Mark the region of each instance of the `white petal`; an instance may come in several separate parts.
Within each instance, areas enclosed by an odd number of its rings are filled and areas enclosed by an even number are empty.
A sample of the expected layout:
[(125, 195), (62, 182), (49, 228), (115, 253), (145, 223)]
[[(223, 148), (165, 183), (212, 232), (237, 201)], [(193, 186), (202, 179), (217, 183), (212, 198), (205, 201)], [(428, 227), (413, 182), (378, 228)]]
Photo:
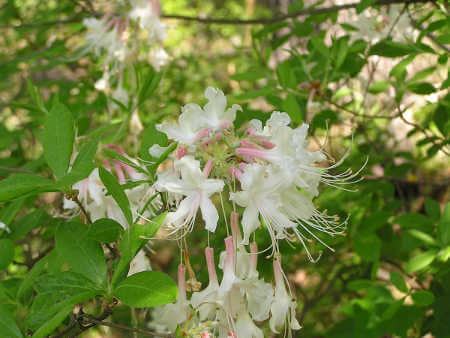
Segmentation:
[(242, 220), (243, 232), (244, 234), (242, 244), (248, 244), (250, 235), (259, 227), (259, 222), (258, 217), (259, 213), (257, 209), (254, 205), (255, 204), (249, 204), (245, 211), (244, 211)]
[(211, 232), (215, 232), (219, 218), (219, 216), (216, 208), (212, 202), (208, 197), (204, 196), (202, 196), (200, 203), (200, 208), (202, 213), (202, 217), (205, 222), (205, 228)]

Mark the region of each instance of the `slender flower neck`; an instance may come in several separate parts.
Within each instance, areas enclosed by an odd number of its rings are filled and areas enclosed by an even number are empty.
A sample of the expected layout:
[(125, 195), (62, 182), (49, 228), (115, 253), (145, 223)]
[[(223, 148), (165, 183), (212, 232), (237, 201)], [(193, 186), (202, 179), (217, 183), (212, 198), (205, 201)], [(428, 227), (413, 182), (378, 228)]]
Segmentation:
[(283, 274), (281, 266), (281, 263), (279, 258), (275, 258), (273, 262), (274, 275), (277, 288), (283, 286), (284, 288), (284, 283)]
[(179, 290), (178, 298), (179, 302), (180, 300), (185, 301), (186, 299), (186, 283), (185, 279), (186, 267), (184, 264), (180, 264), (178, 267), (178, 292)]
[(124, 173), (122, 169), (121, 162), (118, 161), (114, 161), (114, 169), (118, 178), (119, 183), (122, 184), (126, 183), (126, 181)]
[(213, 248), (209, 247), (205, 248), (205, 254), (207, 265), (208, 272), (210, 283), (218, 286), (218, 282), (214, 261), (214, 252)]
[(108, 160), (104, 160), (103, 163), (104, 167), (109, 171), (111, 171), (111, 166), (109, 161)]
[(240, 230), (239, 225), (239, 216), (235, 211), (231, 212), (230, 220), (232, 233), (232, 237), (233, 237), (236, 243), (236, 244), (240, 243), (242, 239)]
[(214, 162), (212, 160), (208, 160), (203, 170), (203, 173), (206, 178), (208, 178), (212, 169), (214, 166)]
[(232, 267), (232, 268), (234, 272), (235, 266), (235, 250), (233, 238), (234, 237), (230, 236), (226, 238), (225, 239), (226, 253), (225, 266)]

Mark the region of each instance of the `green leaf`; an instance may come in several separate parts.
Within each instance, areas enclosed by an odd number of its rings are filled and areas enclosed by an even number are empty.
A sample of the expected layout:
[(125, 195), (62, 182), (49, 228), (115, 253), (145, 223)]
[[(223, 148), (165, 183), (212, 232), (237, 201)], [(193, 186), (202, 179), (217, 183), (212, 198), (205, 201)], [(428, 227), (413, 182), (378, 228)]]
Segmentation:
[(282, 105), (282, 109), (288, 114), (295, 126), (299, 124), (303, 121), (305, 120), (305, 114), (302, 110), (298, 102), (296, 97), (293, 94), (289, 93), (283, 101)]
[(6, 269), (13, 260), (14, 256), (14, 245), (13, 241), (9, 239), (3, 238), (4, 239), (0, 239), (0, 270), (2, 270)]
[(144, 225), (134, 224), (125, 231), (121, 240), (118, 246), (121, 256), (112, 276), (111, 283), (113, 285), (121, 278), (128, 273), (129, 265), (132, 260), (138, 252), (148, 241), (148, 239), (153, 237), (163, 222), (167, 213), (163, 213)]
[(74, 122), (71, 112), (63, 104), (56, 102), (52, 107), (47, 117), (44, 125), (43, 144), (45, 158), (48, 164), (57, 178), (63, 177), (66, 173), (69, 167), (71, 156), (73, 151), (74, 135)]
[(99, 175), (107, 190), (111, 195), (121, 209), (129, 225), (133, 224), (132, 214), (129, 201), (124, 191), (114, 176), (104, 168), (100, 167), (99, 170)]
[(393, 285), (400, 291), (407, 294), (408, 290), (407, 286), (403, 278), (399, 273), (395, 271), (391, 271), (390, 274), (390, 280)]
[(36, 228), (42, 225), (45, 220), (48, 220), (48, 216), (45, 212), (45, 208), (40, 208), (36, 210), (18, 219), (18, 220), (11, 224), (10, 228), (11, 232), (8, 237), (14, 241), (24, 237), (27, 233)]
[(90, 228), (88, 234), (88, 238), (97, 241), (107, 243), (111, 243), (116, 241), (119, 237), (123, 230), (122, 226), (118, 223), (111, 219), (103, 218), (95, 221)]
[[(297, 81), (294, 73), (292, 69), (291, 64), (289, 60), (288, 60), (279, 64), (276, 70), (279, 82), (282, 87), (289, 88), (295, 88), (297, 84)], [(261, 92), (259, 96), (265, 96), (273, 93), (273, 88), (263, 88), (265, 89), (260, 89)], [(247, 93), (247, 98), (253, 98), (257, 97), (257, 96), (253, 97), (248, 97), (249, 93)], [(265, 90), (267, 92), (262, 92)]]
[(450, 201), (446, 206), (443, 213), (438, 226), (438, 233), (439, 239), (443, 245), (449, 245), (450, 243)]
[(411, 295), (413, 300), (416, 305), (421, 306), (427, 306), (431, 305), (434, 301), (434, 296), (431, 292), (423, 290), (421, 290), (416, 292)]
[(170, 277), (163, 273), (155, 271), (145, 271), (143, 272), (137, 273), (121, 281), (113, 291), (113, 295), (125, 304), (134, 308), (153, 307), (175, 302), (177, 298), (177, 289), (176, 284)]
[(412, 46), (389, 40), (382, 40), (370, 48), (369, 55), (377, 55), (385, 57), (398, 57), (410, 54), (416, 51)]
[(10, 309), (8, 309), (5, 305), (1, 304), (0, 305), (0, 337), (10, 338), (23, 337), (23, 335), (20, 330), (12, 314)]
[(407, 232), (410, 234), (410, 235), (420, 240), (426, 244), (432, 246), (438, 246), (438, 242), (431, 236), (426, 233), (423, 232), (415, 229), (412, 229)]
[(361, 0), (358, 4), (356, 8), (357, 15), (358, 14), (359, 14), (363, 11), (368, 7), (372, 5), (378, 1), (376, 0)]
[(11, 231), (11, 227), (10, 225), (19, 212), (20, 212), (25, 201), (25, 199), (18, 199), (12, 202), (5, 205), (0, 209), (0, 222), (2, 222), (8, 226)]
[(373, 94), (376, 94), (381, 93), (387, 91), (390, 85), (390, 81), (386, 80), (382, 80), (372, 84), (369, 88), (369, 92)]
[(406, 265), (405, 270), (409, 273), (419, 271), (425, 268), (431, 264), (434, 260), (436, 256), (437, 251), (433, 250), (431, 250), (422, 253), (411, 258), (407, 264)]
[(412, 92), (416, 94), (425, 95), (430, 94), (436, 91), (435, 87), (430, 83), (426, 82), (420, 82), (418, 83), (412, 83), (408, 85), (407, 84), (407, 89)]
[(46, 337), (56, 329), (72, 311), (73, 309), (73, 305), (71, 304), (66, 305), (68, 306), (63, 307), (51, 316), (48, 321), (47, 321), (41, 326), (39, 328), (33, 335), (32, 337), (35, 338), (42, 338)]
[(432, 220), (426, 216), (422, 214), (414, 213), (406, 213), (408, 214), (403, 214), (394, 218), (393, 223), (397, 223), (403, 227), (406, 228), (415, 228), (422, 229), (427, 228), (432, 224)]
[(52, 181), (43, 177), (31, 174), (16, 174), (0, 181), (0, 202), (5, 202), (29, 194), (34, 194), (40, 192), (49, 191), (55, 191), (55, 183)]
[(155, 143), (163, 147), (168, 146), (168, 140), (167, 135), (163, 133), (156, 129), (156, 125), (152, 124), (144, 130), (142, 134), (142, 138), (140, 147), (139, 152), (140, 157), (145, 160), (152, 161), (156, 160), (149, 154), (149, 150)]
[(28, 293), (31, 289), (40, 275), (45, 269), (49, 258), (49, 254), (38, 261), (26, 275), (19, 287), (17, 294), (18, 299), (24, 302), (28, 302), (30, 301)]
[(416, 55), (412, 55), (407, 57), (395, 65), (391, 70), (389, 76), (393, 76), (397, 78), (404, 72), (406, 71), (406, 67), (414, 60), (415, 56)]
[(425, 201), (425, 210), (428, 216), (433, 219), (437, 221), (440, 217), (440, 208), (439, 203), (432, 199), (428, 198)]
[(98, 295), (102, 293), (102, 289), (99, 289), (92, 281), (81, 274), (71, 271), (65, 271), (52, 274), (46, 274), (40, 278), (37, 284), (36, 289), (39, 294), (43, 294), (47, 293), (52, 294), (58, 294), (62, 296), (61, 298), (73, 296), (89, 291), (97, 291)]
[(138, 107), (144, 103), (146, 99), (148, 99), (158, 86), (162, 78), (162, 73), (160, 72), (156, 72), (150, 67), (148, 67), (148, 71), (145, 75), (145, 79), (139, 89), (137, 107)]
[(87, 291), (68, 298), (66, 297), (61, 298), (61, 294), (55, 293), (49, 293), (39, 294), (35, 297), (25, 322), (26, 327), (36, 332), (32, 337), (45, 337), (50, 333), (64, 320), (74, 307), (75, 305), (86, 301), (93, 298), (98, 295), (98, 291)]
[(357, 253), (363, 260), (368, 261), (376, 261), (379, 259), (382, 243), (380, 239), (375, 234), (371, 233), (368, 234), (364, 233), (360, 233), (355, 239), (354, 248)]
[(60, 184), (64, 186), (70, 186), (77, 182), (78, 182), (89, 176), (90, 173), (94, 170), (95, 166), (93, 161), (97, 150), (98, 142), (98, 138), (87, 143), (82, 147), (75, 160), (69, 173), (61, 179)]
[(56, 249), (58, 252), (72, 268), (72, 271), (80, 273), (91, 280), (99, 286), (104, 285), (106, 278), (107, 269), (103, 251), (101, 244), (88, 238), (88, 226), (77, 222), (70, 222), (61, 225), (56, 232)]

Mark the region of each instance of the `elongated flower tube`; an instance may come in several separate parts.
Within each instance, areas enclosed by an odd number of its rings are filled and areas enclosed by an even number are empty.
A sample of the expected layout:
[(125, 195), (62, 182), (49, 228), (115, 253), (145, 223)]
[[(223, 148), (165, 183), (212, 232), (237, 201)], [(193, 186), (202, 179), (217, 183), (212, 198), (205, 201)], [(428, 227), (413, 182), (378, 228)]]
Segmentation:
[(201, 321), (215, 319), (215, 317), (218, 305), (217, 302), (218, 297), (219, 285), (217, 278), (214, 261), (214, 252), (213, 248), (207, 247), (205, 250), (205, 254), (208, 272), (209, 279), (209, 283), (207, 287), (202, 291), (193, 293), (191, 299), (192, 306), (199, 312), (199, 317)]
[(163, 306), (155, 308), (153, 312), (153, 319), (151, 326), (159, 328), (165, 328), (165, 331), (171, 332), (175, 332), (178, 325), (184, 323), (188, 320), (191, 310), (189, 303), (186, 297), (186, 283), (185, 279), (186, 269), (185, 265), (181, 264), (178, 267), (178, 297), (176, 303), (167, 304)]
[(275, 296), (271, 306), (270, 328), (275, 333), (279, 333), (282, 328), (286, 325), (288, 329), (299, 330), (301, 327), (296, 319), (295, 310), (297, 306), (295, 301), (292, 300), (292, 296), (287, 292), (284, 279), (284, 274), (282, 270), (280, 260), (276, 258), (273, 263), (275, 282)]

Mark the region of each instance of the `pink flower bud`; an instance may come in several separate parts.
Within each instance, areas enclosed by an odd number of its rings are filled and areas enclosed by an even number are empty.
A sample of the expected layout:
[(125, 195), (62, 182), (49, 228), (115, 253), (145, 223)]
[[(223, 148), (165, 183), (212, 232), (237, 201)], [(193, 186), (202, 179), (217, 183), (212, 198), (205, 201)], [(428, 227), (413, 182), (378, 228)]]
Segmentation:
[(236, 243), (240, 242), (241, 240), (241, 234), (239, 226), (239, 214), (238, 214), (235, 212), (231, 212), (230, 221), (231, 225), (232, 235)]
[(214, 252), (213, 248), (209, 247), (205, 247), (205, 254), (209, 278), (210, 283), (214, 283), (214, 284), (218, 285), (218, 281), (214, 262)]
[(231, 167), (230, 170), (230, 174), (231, 178), (235, 178), (234, 177), (238, 179), (239, 181), (242, 177), (242, 172), (238, 169), (234, 167)]
[(118, 180), (120, 184), (124, 184), (126, 181), (124, 173), (122, 169), (121, 162), (116, 160), (114, 162), (114, 169), (118, 178)]
[(275, 147), (276, 145), (273, 143), (268, 141), (262, 140), (264, 141), (261, 141), (262, 148), (263, 146), (266, 149), (271, 149)]
[(238, 148), (237, 147), (236, 152), (238, 155), (246, 156), (250, 158), (256, 158), (267, 159), (267, 155), (266, 155), (265, 151), (255, 149), (247, 148)]
[(214, 162), (212, 160), (208, 160), (203, 170), (203, 174), (204, 174), (206, 178), (208, 178), (212, 169), (214, 165)]
[(182, 147), (179, 147), (176, 152), (176, 157), (178, 160), (185, 156), (187, 153), (187, 152), (186, 148)]
[(111, 166), (109, 161), (108, 160), (104, 160), (103, 163), (104, 167), (109, 171), (111, 171)]

